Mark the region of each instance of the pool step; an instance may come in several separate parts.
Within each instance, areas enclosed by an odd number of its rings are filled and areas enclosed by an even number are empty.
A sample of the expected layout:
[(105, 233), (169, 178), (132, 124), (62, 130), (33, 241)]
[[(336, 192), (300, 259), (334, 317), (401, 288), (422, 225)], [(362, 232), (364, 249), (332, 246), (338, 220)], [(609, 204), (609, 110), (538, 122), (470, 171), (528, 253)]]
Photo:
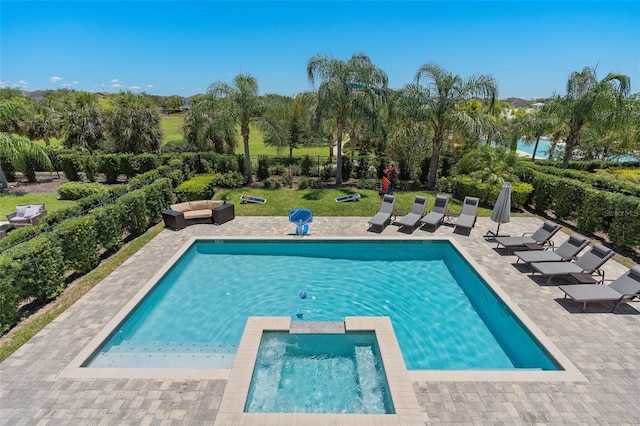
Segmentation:
[(290, 334), (311, 334), (315, 333), (324, 334), (345, 334), (345, 325), (343, 321), (326, 321), (322, 322), (300, 321), (293, 321), (290, 326)]

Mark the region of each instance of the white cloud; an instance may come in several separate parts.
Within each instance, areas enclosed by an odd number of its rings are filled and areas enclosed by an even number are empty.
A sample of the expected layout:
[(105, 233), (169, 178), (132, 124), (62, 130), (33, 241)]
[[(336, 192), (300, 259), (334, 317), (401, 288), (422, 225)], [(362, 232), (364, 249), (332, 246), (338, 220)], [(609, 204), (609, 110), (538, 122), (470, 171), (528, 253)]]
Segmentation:
[(153, 88), (156, 87), (152, 84), (149, 84), (145, 87), (149, 88)]
[(120, 82), (120, 80), (118, 79), (114, 79), (110, 80), (110, 83), (115, 84), (119, 84)]
[(11, 87), (21, 89), (26, 89), (29, 83), (27, 81), (21, 80), (17, 82), (16, 82), (11, 85)]
[(7, 82), (5, 81), (1, 81), (0, 79), (0, 87), (5, 87), (7, 86)]
[(79, 83), (79, 81), (74, 81), (70, 84), (73, 85), (78, 85)]
[(118, 83), (113, 83), (115, 84), (111, 84), (110, 87), (114, 88), (118, 88), (123, 87)]
[(132, 86), (131, 86), (128, 88), (132, 90), (136, 90), (140, 89), (140, 86), (134, 85)]
[(54, 84), (62, 80), (63, 80), (63, 78), (58, 76), (53, 76), (50, 78), (50, 82)]

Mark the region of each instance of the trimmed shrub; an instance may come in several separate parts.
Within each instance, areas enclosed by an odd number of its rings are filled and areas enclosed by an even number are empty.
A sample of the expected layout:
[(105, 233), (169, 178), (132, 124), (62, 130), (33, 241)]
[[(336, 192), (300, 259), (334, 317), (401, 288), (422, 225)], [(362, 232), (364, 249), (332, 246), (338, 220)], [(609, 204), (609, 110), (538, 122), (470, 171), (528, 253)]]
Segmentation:
[(313, 162), (310, 156), (305, 154), (302, 158), (300, 165), (300, 175), (303, 176), (307, 176), (307, 177), (311, 175), (311, 170), (313, 166)]
[(287, 167), (281, 164), (277, 164), (272, 166), (268, 167), (268, 172), (269, 176), (276, 175), (284, 175), (287, 171)]
[(87, 215), (70, 219), (57, 225), (53, 231), (54, 236), (58, 239), (62, 249), (66, 270), (74, 270), (79, 274), (84, 274), (92, 270), (99, 263), (99, 254), (96, 229), (95, 228), (95, 217), (91, 215)]
[[(454, 192), (455, 197), (462, 200), (466, 196), (474, 196), (480, 198), (481, 203), (488, 205), (493, 205), (497, 199), (502, 186), (501, 184), (494, 185), (490, 185), (474, 179), (466, 175), (459, 175), (454, 180)], [(522, 207), (533, 190), (533, 188), (529, 183), (513, 183), (511, 187), (511, 208), (517, 208)]]
[(280, 189), (281, 187), (280, 183), (275, 179), (271, 178), (268, 178), (263, 181), (264, 187), (266, 189)]
[(268, 158), (262, 155), (258, 157), (258, 162), (257, 167), (256, 174), (259, 180), (263, 181), (269, 177), (270, 175), (268, 163)]
[(216, 182), (217, 185), (226, 188), (239, 188), (245, 185), (246, 181), (245, 176), (238, 172), (228, 172), (222, 175), (218, 175), (220, 178)]
[(299, 179), (298, 189), (321, 189), (322, 187), (322, 183), (320, 180), (304, 176)]
[(84, 162), (82, 156), (75, 154), (62, 154), (58, 156), (58, 160), (61, 168), (66, 178), (70, 181), (76, 182), (81, 180), (80, 172), (84, 169)]
[[(2, 239), (0, 239), (0, 250), (3, 250), (20, 242), (43, 231), (46, 226), (41, 223), (39, 226), (28, 226), (19, 228), (9, 233)], [(45, 216), (45, 220), (46, 218), (49, 216)]]
[(123, 224), (123, 228), (127, 230), (134, 237), (142, 234), (146, 231), (148, 222), (146, 211), (146, 202), (144, 193), (140, 190), (138, 190), (123, 195), (123, 196), (118, 199), (117, 204), (122, 212)]
[(115, 252), (121, 247), (122, 243), (123, 224), (122, 223), (122, 207), (118, 204), (110, 204), (92, 210), (90, 214), (95, 220), (94, 226), (97, 236), (97, 241), (105, 250)]
[(609, 237), (613, 244), (618, 248), (630, 247), (640, 245), (640, 198), (621, 195), (616, 195), (611, 200), (611, 206), (614, 210), (609, 213), (614, 217), (609, 229)]
[(153, 154), (141, 154), (136, 156), (136, 171), (135, 169), (136, 174), (146, 173), (147, 172), (155, 169), (160, 166), (160, 156)]
[(98, 168), (98, 163), (93, 156), (84, 156), (84, 170), (86, 178), (91, 182), (96, 182), (97, 178)]
[(4, 255), (0, 257), (0, 271), (3, 271), (0, 275), (0, 334), (2, 334), (14, 326), (18, 321), (18, 308), (20, 301), (19, 292), (15, 285), (19, 270), (17, 264), (8, 256)]
[(99, 157), (98, 161), (99, 165), (98, 168), (101, 172), (105, 174), (107, 183), (112, 184), (116, 183), (120, 172), (120, 159), (118, 154), (107, 154)]
[(353, 164), (349, 156), (343, 156), (342, 159), (342, 180), (346, 180), (350, 179), (352, 172)]
[(33, 297), (39, 302), (44, 302), (58, 295), (64, 287), (64, 261), (62, 249), (52, 233), (45, 233), (5, 251), (5, 255), (9, 256), (19, 270), (14, 283), (19, 293), (19, 298), (23, 300)]
[(179, 202), (197, 200), (202, 200), (211, 199), (215, 192), (215, 188), (218, 178), (216, 175), (200, 175), (186, 181), (179, 185), (175, 190), (176, 195)]
[(108, 188), (98, 183), (65, 182), (56, 188), (61, 200), (78, 200), (93, 194), (108, 191)]
[(150, 227), (162, 220), (161, 211), (168, 206), (172, 202), (173, 196), (171, 181), (166, 178), (162, 178), (147, 186), (140, 190), (144, 192), (145, 198), (146, 214)]
[(378, 181), (375, 179), (359, 179), (358, 183), (357, 184), (357, 188), (362, 189), (374, 190), (378, 190)]
[(580, 230), (585, 233), (591, 233), (599, 231), (605, 231), (605, 229), (611, 221), (612, 217), (611, 210), (611, 200), (614, 194), (608, 192), (600, 191), (590, 188), (586, 188), (585, 191), (582, 205), (578, 209), (578, 225)]

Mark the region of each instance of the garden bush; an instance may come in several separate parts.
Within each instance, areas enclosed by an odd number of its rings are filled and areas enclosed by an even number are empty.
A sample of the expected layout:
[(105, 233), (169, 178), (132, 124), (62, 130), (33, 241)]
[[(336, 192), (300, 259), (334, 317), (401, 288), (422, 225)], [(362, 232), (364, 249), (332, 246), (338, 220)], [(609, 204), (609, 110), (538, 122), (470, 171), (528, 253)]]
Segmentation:
[(307, 176), (307, 177), (311, 175), (311, 170), (313, 166), (313, 162), (310, 156), (305, 154), (302, 158), (300, 165), (300, 175), (303, 176)]
[(98, 163), (96, 159), (92, 156), (86, 156), (83, 158), (85, 177), (91, 182), (96, 182), (97, 178), (98, 170)]
[(20, 300), (25, 300), (32, 297), (38, 302), (44, 302), (58, 295), (64, 287), (64, 273), (65, 269), (62, 248), (52, 233), (47, 232), (5, 251), (3, 255), (9, 256), (19, 270), (14, 284), (17, 289)]
[(640, 245), (640, 198), (623, 195), (616, 195), (611, 198), (610, 206), (613, 210), (609, 212), (613, 218), (608, 232), (611, 242), (618, 248), (622, 248), (636, 246)]
[(84, 161), (83, 156), (76, 154), (62, 154), (58, 156), (58, 160), (61, 168), (66, 178), (70, 181), (80, 181), (81, 179), (80, 173), (84, 168)]
[(78, 200), (80, 199), (96, 193), (108, 191), (108, 188), (101, 184), (93, 182), (94, 183), (66, 182), (56, 188), (61, 200)]
[(143, 192), (145, 201), (146, 213), (149, 227), (162, 220), (161, 211), (169, 206), (173, 200), (173, 194), (171, 182), (168, 178), (163, 178), (157, 180), (151, 184), (139, 190)]
[(263, 181), (269, 177), (270, 175), (268, 163), (268, 158), (265, 156), (259, 156), (258, 159), (256, 174), (259, 180)]
[(611, 199), (615, 194), (603, 191), (599, 191), (591, 188), (586, 188), (583, 199), (582, 205), (578, 207), (578, 213), (577, 218), (580, 231), (584, 233), (590, 233), (608, 230), (608, 226), (612, 219)]
[(197, 200), (204, 200), (211, 199), (215, 192), (215, 187), (218, 179), (217, 175), (210, 174), (208, 175), (200, 175), (186, 181), (179, 185), (175, 190), (176, 195), (179, 202)]
[(357, 188), (361, 189), (374, 190), (378, 190), (378, 180), (376, 179), (359, 179), (357, 183)]
[(267, 189), (280, 189), (281, 187), (280, 182), (273, 178), (268, 178), (263, 181), (264, 188)]
[(146, 231), (148, 223), (146, 212), (146, 202), (144, 194), (140, 189), (126, 194), (118, 199), (117, 204), (123, 213), (123, 228), (127, 230), (134, 237), (142, 234)]
[(99, 207), (91, 211), (90, 215), (94, 218), (95, 222), (94, 226), (97, 234), (97, 241), (105, 250), (115, 252), (122, 246), (122, 239), (123, 229), (122, 218), (123, 214), (121, 205), (115, 204), (109, 204), (102, 207)]
[(245, 185), (246, 181), (245, 176), (238, 172), (228, 172), (221, 175), (216, 175), (216, 182), (215, 180), (216, 185), (221, 187), (228, 188), (239, 188)]
[(83, 216), (69, 219), (57, 225), (53, 230), (53, 234), (61, 246), (66, 270), (73, 270), (77, 273), (82, 275), (92, 270), (99, 263), (99, 252), (96, 229), (95, 228), (95, 217), (91, 215), (85, 215)]
[(269, 176), (276, 175), (280, 175), (280, 176), (284, 175), (287, 171), (287, 169), (285, 165), (279, 164), (275, 164), (275, 165), (268, 167), (268, 170)]
[(0, 275), (0, 335), (14, 326), (18, 321), (18, 308), (20, 301), (20, 296), (15, 284), (19, 272), (18, 265), (8, 256), (4, 255), (0, 255), (0, 271), (3, 271)]
[(98, 170), (104, 174), (106, 178), (107, 183), (112, 184), (116, 183), (120, 174), (120, 158), (118, 154), (106, 154), (98, 157)]
[(299, 180), (298, 188), (301, 189), (318, 189), (322, 188), (322, 182), (319, 180), (314, 178), (310, 178), (305, 176), (301, 176)]

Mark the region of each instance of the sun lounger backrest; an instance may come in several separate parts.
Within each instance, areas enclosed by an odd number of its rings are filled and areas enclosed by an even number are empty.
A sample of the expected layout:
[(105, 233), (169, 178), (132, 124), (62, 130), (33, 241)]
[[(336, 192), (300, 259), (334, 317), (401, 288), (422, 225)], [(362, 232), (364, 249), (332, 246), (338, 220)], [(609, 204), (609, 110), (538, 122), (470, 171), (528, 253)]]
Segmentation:
[(434, 206), (432, 210), (433, 211), (435, 212), (444, 214), (446, 211), (448, 205), (448, 201), (449, 197), (444, 195), (437, 195), (436, 198)]
[(613, 289), (617, 291), (622, 294), (640, 294), (640, 266), (636, 265), (630, 269), (627, 273), (622, 276), (609, 285)]
[(589, 270), (596, 269), (600, 268), (605, 262), (615, 254), (612, 250), (608, 248), (601, 244), (595, 244), (593, 247), (576, 261), (576, 264), (585, 270)]
[(555, 250), (556, 254), (563, 258), (570, 258), (577, 255), (588, 243), (588, 239), (581, 235), (576, 233), (575, 233), (570, 236), (568, 240), (566, 241)]
[(462, 209), (461, 214), (466, 215), (475, 216), (477, 212), (477, 208), (479, 203), (479, 198), (475, 197), (470, 197), (466, 196), (464, 200), (463, 208)]
[(411, 212), (422, 216), (424, 213), (426, 206), (427, 198), (422, 196), (416, 196), (412, 207)]
[(380, 212), (391, 214), (393, 211), (395, 204), (396, 199), (395, 196), (391, 195), (385, 195), (383, 198), (382, 204), (380, 210)]
[(539, 243), (545, 243), (557, 232), (558, 232), (561, 226), (551, 221), (546, 221), (542, 226), (531, 235), (531, 238), (535, 241)]

